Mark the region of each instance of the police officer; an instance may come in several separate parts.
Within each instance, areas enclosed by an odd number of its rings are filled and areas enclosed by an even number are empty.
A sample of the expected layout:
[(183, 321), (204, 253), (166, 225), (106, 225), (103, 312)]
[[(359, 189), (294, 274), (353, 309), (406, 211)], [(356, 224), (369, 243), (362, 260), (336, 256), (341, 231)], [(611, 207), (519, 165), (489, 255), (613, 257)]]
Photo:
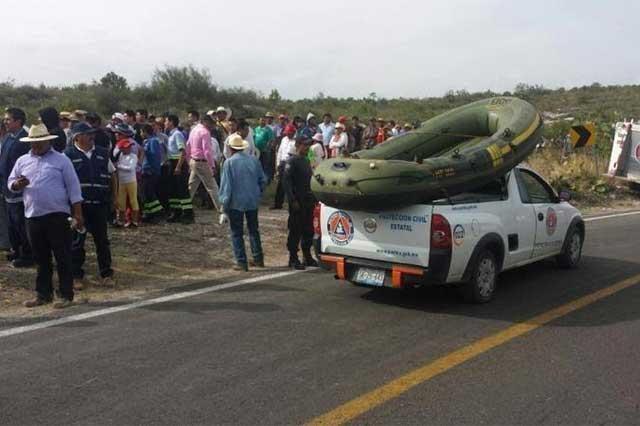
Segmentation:
[[(305, 136), (301, 136), (296, 139), (295, 146), (295, 154), (291, 155), (285, 165), (283, 175), (283, 186), (289, 206), (288, 233), (287, 247), (289, 252), (289, 267), (301, 270), (307, 266), (311, 267), (318, 266), (311, 254), (311, 250), (313, 235), (313, 212), (316, 201), (311, 191), (310, 182), (312, 175), (312, 169), (307, 158), (307, 154), (313, 140)], [(302, 249), (304, 263), (301, 263), (298, 257), (298, 244)]]
[(106, 148), (95, 145), (93, 140), (95, 129), (86, 123), (80, 122), (72, 127), (71, 134), (72, 142), (64, 152), (70, 159), (76, 171), (81, 185), (83, 201), (82, 208), (86, 230), (81, 230), (74, 233), (72, 249), (72, 256), (74, 283), (74, 288), (79, 291), (83, 288), (85, 253), (84, 245), (87, 231), (92, 234), (96, 249), (99, 271), (102, 285), (109, 286), (114, 286), (110, 244), (107, 233), (108, 214), (112, 192), (112, 175), (115, 169), (109, 157), (109, 153)]

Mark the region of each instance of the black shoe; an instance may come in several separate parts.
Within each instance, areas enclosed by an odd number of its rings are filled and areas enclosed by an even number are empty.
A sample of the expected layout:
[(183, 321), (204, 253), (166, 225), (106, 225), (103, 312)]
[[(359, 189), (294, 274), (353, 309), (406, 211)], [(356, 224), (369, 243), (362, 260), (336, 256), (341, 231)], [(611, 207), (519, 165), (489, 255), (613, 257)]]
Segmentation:
[(167, 222), (171, 223), (175, 223), (179, 221), (180, 221), (180, 216), (179, 216), (175, 214), (171, 214), (167, 219)]
[(317, 261), (310, 255), (308, 256), (304, 256), (304, 262), (303, 262), (306, 267), (318, 267), (319, 265)]
[(293, 269), (298, 270), (305, 270), (306, 268), (299, 260), (298, 258), (290, 258), (288, 266)]
[(33, 266), (34, 264), (33, 260), (29, 259), (19, 258), (17, 258), (11, 262), (11, 266), (15, 268), (28, 268)]

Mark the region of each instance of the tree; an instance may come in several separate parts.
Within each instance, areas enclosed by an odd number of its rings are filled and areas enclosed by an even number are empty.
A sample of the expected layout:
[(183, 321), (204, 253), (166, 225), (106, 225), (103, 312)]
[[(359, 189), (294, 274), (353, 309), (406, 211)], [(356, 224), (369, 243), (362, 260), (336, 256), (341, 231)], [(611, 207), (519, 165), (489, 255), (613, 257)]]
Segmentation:
[(205, 69), (200, 70), (190, 65), (186, 67), (167, 66), (163, 69), (156, 69), (153, 75), (150, 89), (155, 93), (161, 104), (164, 110), (179, 110), (208, 108), (215, 104), (217, 93), (217, 88), (212, 82), (211, 74)]
[(102, 87), (118, 91), (125, 91), (129, 89), (128, 83), (125, 77), (119, 75), (114, 72), (110, 72), (103, 76), (100, 80), (100, 84)]
[(272, 103), (277, 103), (283, 100), (278, 90), (277, 89), (273, 89), (269, 95), (268, 100)]

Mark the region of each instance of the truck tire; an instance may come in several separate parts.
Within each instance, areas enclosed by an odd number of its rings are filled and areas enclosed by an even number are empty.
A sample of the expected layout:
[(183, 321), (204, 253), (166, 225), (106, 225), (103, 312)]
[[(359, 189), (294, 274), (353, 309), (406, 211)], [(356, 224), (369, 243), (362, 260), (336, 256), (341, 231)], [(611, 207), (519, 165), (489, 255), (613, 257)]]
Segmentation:
[(568, 231), (562, 251), (556, 258), (558, 265), (562, 268), (569, 269), (573, 269), (577, 267), (580, 261), (583, 244), (583, 236), (577, 226), (571, 226)]
[(483, 249), (477, 257), (472, 269), (471, 277), (469, 281), (463, 284), (460, 288), (460, 293), (466, 302), (479, 304), (488, 302), (494, 297), (499, 269), (495, 254), (488, 249)]

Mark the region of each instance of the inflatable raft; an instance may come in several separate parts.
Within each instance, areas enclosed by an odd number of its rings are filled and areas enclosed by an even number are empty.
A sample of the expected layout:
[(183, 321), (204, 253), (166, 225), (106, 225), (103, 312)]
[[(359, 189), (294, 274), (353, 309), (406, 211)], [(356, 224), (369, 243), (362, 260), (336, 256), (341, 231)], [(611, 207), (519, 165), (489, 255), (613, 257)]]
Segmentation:
[(475, 189), (506, 173), (530, 155), (540, 140), (543, 129), (542, 119), (534, 107), (521, 99), (509, 97), (499, 97), (479, 101), (455, 109), (424, 122), (419, 129), (390, 139), (372, 149), (355, 152), (349, 157), (325, 160), (315, 170), (312, 182), (312, 189), (318, 200), (332, 207), (353, 210), (383, 210), (430, 202)]

